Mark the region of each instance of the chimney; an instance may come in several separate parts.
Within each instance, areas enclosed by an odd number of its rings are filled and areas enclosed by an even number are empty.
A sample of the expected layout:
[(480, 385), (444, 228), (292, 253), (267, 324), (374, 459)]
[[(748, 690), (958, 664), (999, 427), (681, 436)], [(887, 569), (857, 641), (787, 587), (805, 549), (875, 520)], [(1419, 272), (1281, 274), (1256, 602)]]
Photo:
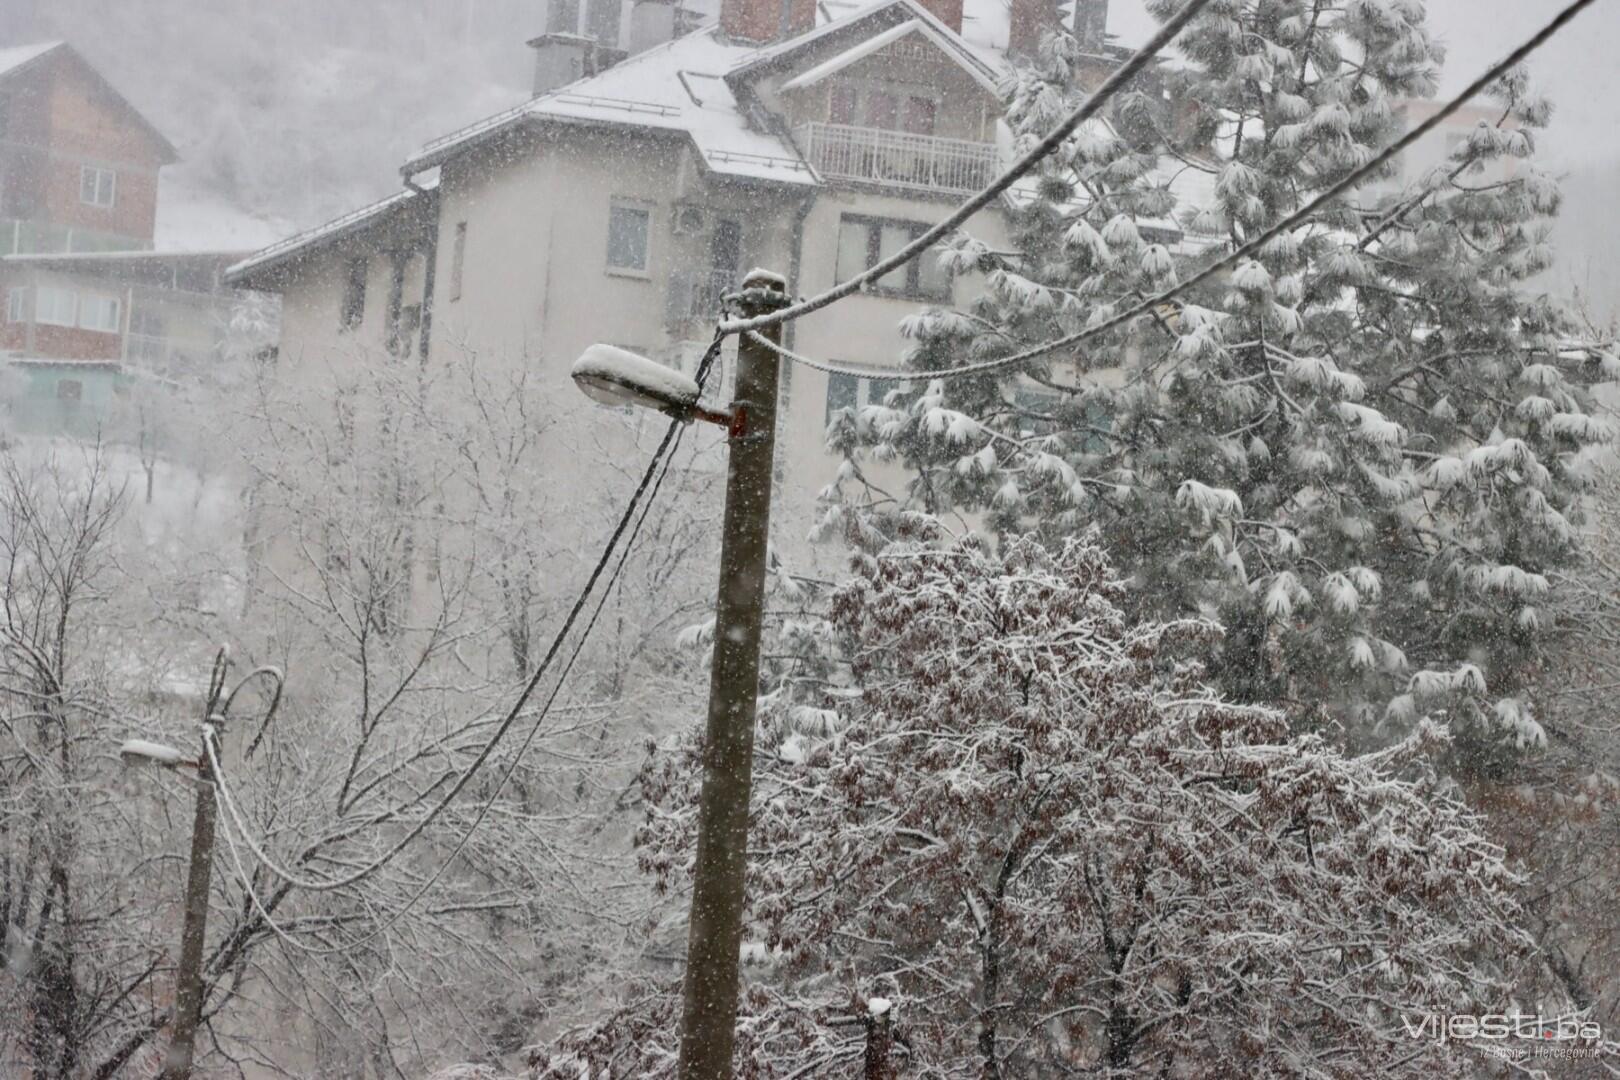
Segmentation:
[(631, 11), (628, 52), (633, 55), (670, 40), (676, 36), (676, 0), (634, 0)]
[(1102, 54), (1106, 48), (1108, 0), (1075, 0), (1074, 34), (1082, 52), (1093, 54)]
[(764, 44), (793, 37), (813, 29), (816, 15), (816, 0), (722, 0), (719, 25), (722, 33), (733, 40)]
[(927, 10), (957, 34), (962, 33), (963, 19), (963, 0), (917, 0), (920, 6)]
[(1010, 11), (1008, 53), (1011, 57), (1034, 58), (1038, 53), (1040, 43), (1046, 32), (1061, 29), (1056, 0), (1010, 0)]

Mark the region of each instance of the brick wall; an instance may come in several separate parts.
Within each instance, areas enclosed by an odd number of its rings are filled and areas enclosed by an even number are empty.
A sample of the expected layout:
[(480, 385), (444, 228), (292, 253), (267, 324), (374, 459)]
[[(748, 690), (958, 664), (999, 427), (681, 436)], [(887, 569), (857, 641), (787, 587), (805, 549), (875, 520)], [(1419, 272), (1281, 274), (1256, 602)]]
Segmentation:
[[(0, 215), (50, 225), (53, 238), (69, 228), (130, 238), (129, 246), (150, 247), (155, 227), (159, 169), (166, 162), (167, 148), (133, 117), (131, 110), (76, 55), (61, 49), (44, 62), (20, 74), (6, 90), (7, 144), (0, 153), (6, 173), (6, 204)], [(82, 169), (88, 166), (109, 170), (115, 175), (112, 206), (95, 205), (82, 199)]]

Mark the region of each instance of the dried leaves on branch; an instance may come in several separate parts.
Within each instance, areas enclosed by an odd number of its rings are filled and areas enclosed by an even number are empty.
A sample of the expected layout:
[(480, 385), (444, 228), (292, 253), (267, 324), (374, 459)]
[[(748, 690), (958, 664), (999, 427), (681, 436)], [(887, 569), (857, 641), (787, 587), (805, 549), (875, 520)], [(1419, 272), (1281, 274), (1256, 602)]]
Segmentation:
[[(1516, 927), (1515, 878), (1474, 817), (1428, 762), (1446, 732), (1430, 723), (1378, 755), (1347, 757), (1313, 735), (1291, 737), (1283, 714), (1223, 701), (1206, 687), (1197, 668), (1173, 661), (1173, 639), (1215, 632), (1207, 623), (1133, 624), (1122, 611), (1122, 587), (1091, 533), (1050, 550), (1030, 539), (1013, 540), (999, 558), (972, 541), (893, 546), (834, 595), (829, 616), (849, 685), (818, 709), (780, 705), (766, 714), (751, 836), (747, 968), (738, 1068), (743, 1076), (861, 1076), (869, 999), (894, 1003), (894, 1059), (909, 1077), (1051, 1076), (1066, 1068), (1181, 1070), (1231, 1066), (1244, 1076), (1281, 1076), (1353, 1063), (1366, 1075), (1456, 1075), (1463, 1058), (1404, 1036), (1399, 1017), (1509, 1000), (1529, 941)], [(576, 1076), (585, 1063), (610, 1076), (660, 1076), (672, 1071), (676, 986), (649, 980), (606, 1022), (576, 1031), (538, 1054), (542, 1076)], [(690, 739), (648, 767), (641, 862), (662, 889), (683, 890), (692, 848), (700, 759)]]

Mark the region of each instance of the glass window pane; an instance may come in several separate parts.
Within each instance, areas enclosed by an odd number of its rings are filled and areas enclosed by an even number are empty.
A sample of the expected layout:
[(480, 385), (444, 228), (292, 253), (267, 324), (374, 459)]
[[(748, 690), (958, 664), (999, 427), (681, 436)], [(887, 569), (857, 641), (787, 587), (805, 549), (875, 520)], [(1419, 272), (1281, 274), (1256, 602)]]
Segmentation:
[(608, 265), (615, 268), (645, 270), (647, 266), (648, 231), (650, 216), (646, 209), (623, 206), (613, 206), (610, 211), (608, 246)]
[(856, 407), (859, 387), (859, 381), (856, 377), (838, 374), (829, 374), (828, 381), (825, 423), (830, 423), (838, 410)]
[(36, 314), (36, 321), (40, 323), (63, 326), (71, 326), (75, 325), (76, 297), (72, 291), (53, 287), (42, 287), (38, 290)]
[(930, 248), (921, 255), (917, 262), (919, 278), (919, 292), (930, 297), (948, 299), (951, 294), (951, 284), (949, 276), (940, 264), (938, 248)]
[(81, 300), (79, 307), (79, 327), (86, 329), (104, 332), (116, 332), (119, 328), (120, 304), (117, 298), (97, 295), (86, 295)]
[(868, 95), (866, 115), (866, 126), (893, 131), (897, 125), (897, 101), (893, 94), (882, 92), (875, 92)]
[(839, 84), (832, 87), (830, 101), (829, 122), (836, 124), (853, 125), (856, 121), (857, 93), (854, 86), (846, 84)]
[(932, 135), (935, 130), (936, 106), (933, 100), (920, 97), (908, 97), (906, 101), (904, 131), (915, 134)]
[(93, 205), (96, 201), (97, 177), (96, 170), (84, 166), (81, 170), (81, 201)]
[(864, 221), (846, 217), (841, 219), (838, 245), (836, 277), (842, 281), (861, 273), (868, 267), (868, 239), (871, 226)]
[[(881, 230), (879, 257), (881, 261), (897, 253), (913, 239), (913, 230), (909, 225), (899, 224), (883, 224)], [(907, 287), (908, 266), (901, 266), (885, 275), (876, 282), (876, 286), (897, 291), (905, 291)]]

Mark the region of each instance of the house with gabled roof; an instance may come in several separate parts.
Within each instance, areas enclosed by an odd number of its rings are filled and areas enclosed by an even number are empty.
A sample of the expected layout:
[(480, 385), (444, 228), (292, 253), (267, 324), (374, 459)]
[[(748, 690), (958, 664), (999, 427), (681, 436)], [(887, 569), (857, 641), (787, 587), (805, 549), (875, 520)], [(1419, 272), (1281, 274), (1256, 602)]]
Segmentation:
[[(910, 241), (998, 173), (1011, 155), (1000, 90), (1010, 53), (1029, 52), (1060, 16), (1054, 0), (886, 0), (862, 4), (807, 0), (721, 0), (716, 18), (670, 39), (647, 45), (647, 26), (684, 27), (687, 9), (645, 11), (666, 0), (636, 0), (620, 37), (588, 38), (578, 28), (620, 24), (585, 0), (554, 0), (557, 30), (536, 38), (536, 94), (531, 100), (428, 143), (402, 165), (405, 192), (254, 255), (230, 270), (233, 282), (282, 294), (282, 363), (318, 363), (362, 349), (421, 358), (461, 345), (516, 359), (555, 380), (560, 401), (575, 401), (566, 376), (573, 359), (593, 341), (614, 343), (678, 366), (690, 365), (710, 338), (720, 299), (752, 265), (783, 272), (793, 292), (807, 296), (859, 272)], [(903, 318), (929, 305), (967, 302), (963, 290), (926, 257), (787, 331), (794, 348), (827, 358), (883, 366), (897, 364)], [(800, 369), (784, 378), (783, 446), (787, 535), (803, 535), (809, 506), (838, 466), (823, 447), (826, 419), (837, 408), (877, 399), (883, 387)], [(1124, 54), (1103, 35), (1107, 0), (1077, 0), (1076, 14), (1087, 59), (1099, 82)], [(993, 206), (971, 220), (970, 230), (994, 244), (1004, 237), (1003, 209)]]
[(236, 293), (223, 283), (223, 271), (273, 234), (267, 225), (219, 203), (160, 196), (160, 171), (178, 159), (174, 146), (69, 43), (49, 41), (0, 48), (0, 378), (0, 432), (96, 434), (133, 387), (169, 386), (206, 377), (217, 364)]

